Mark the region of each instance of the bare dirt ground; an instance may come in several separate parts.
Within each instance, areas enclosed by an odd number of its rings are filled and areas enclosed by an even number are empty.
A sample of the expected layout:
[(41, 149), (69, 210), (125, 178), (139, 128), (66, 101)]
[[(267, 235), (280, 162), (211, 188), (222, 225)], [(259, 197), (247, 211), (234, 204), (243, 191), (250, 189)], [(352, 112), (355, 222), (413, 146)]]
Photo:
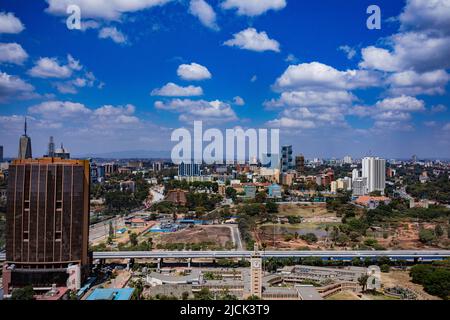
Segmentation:
[(301, 250), (307, 248), (311, 250), (320, 250), (325, 245), (320, 241), (314, 244), (309, 244), (305, 241), (299, 238), (290, 240), (291, 241), (286, 241), (285, 236), (281, 234), (276, 234), (274, 235), (260, 230), (253, 233), (253, 237), (257, 242), (261, 246), (264, 242), (267, 250), (275, 249), (286, 250)]
[(340, 223), (342, 222), (342, 218), (334, 216), (336, 215), (334, 214), (327, 214), (327, 215), (311, 217), (303, 219), (302, 223)]
[(329, 214), (326, 208), (325, 204), (283, 204), (279, 206), (279, 211), (278, 215), (283, 216), (292, 216), (311, 217), (315, 217), (327, 214)]
[(215, 226), (197, 226), (185, 229), (177, 232), (171, 233), (161, 234), (159, 240), (164, 243), (203, 243), (207, 242), (220, 244), (221, 246), (225, 246), (227, 242), (232, 242), (232, 237), (231, 232), (229, 227)]
[(356, 293), (355, 293), (351, 291), (344, 291), (337, 293), (326, 298), (325, 300), (361, 300)]
[(126, 232), (122, 234), (116, 234), (114, 241), (118, 244), (120, 243), (125, 244), (129, 242), (131, 232), (132, 233), (134, 233), (140, 236), (146, 233), (150, 228), (156, 224), (153, 220), (150, 223), (145, 226), (132, 228), (128, 227)]
[[(376, 238), (381, 245), (387, 248), (392, 248), (404, 250), (415, 249), (419, 249), (436, 248), (436, 246), (429, 246), (422, 243), (419, 239), (419, 234), (420, 228), (430, 229), (434, 230), (436, 223), (423, 223), (419, 224), (415, 222), (402, 222), (400, 226), (389, 230), (389, 236), (385, 239), (381, 236), (377, 236)], [(442, 239), (437, 247), (443, 248), (447, 247), (449, 244), (447, 239)]]
[(403, 271), (393, 270), (388, 273), (381, 273), (381, 282), (385, 288), (390, 287), (396, 286), (396, 285), (410, 289), (418, 295), (418, 299), (423, 300), (440, 300), (440, 298), (430, 295), (424, 291), (422, 286), (411, 282), (411, 278), (409, 275), (409, 271)]

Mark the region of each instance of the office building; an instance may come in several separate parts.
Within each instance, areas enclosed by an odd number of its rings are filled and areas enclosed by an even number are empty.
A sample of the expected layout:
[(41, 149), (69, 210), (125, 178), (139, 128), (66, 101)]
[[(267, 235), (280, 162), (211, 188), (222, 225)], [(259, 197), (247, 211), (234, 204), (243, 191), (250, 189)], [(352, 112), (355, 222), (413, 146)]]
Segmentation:
[(266, 180), (271, 182), (278, 183), (280, 182), (280, 173), (279, 169), (273, 169), (262, 167), (261, 167), (259, 172), (259, 176), (263, 177)]
[(182, 162), (178, 167), (178, 176), (182, 177), (189, 176), (200, 176), (201, 174), (201, 165), (196, 163), (193, 162), (195, 161), (191, 161), (191, 163), (186, 163)]
[(357, 169), (353, 169), (352, 172), (352, 181), (353, 181), (359, 178), (359, 170)]
[(346, 164), (352, 164), (353, 162), (352, 157), (350, 156), (345, 156), (343, 159), (343, 163)]
[(130, 180), (131, 181), (124, 181), (120, 182), (120, 191), (125, 192), (123, 191), (134, 193), (136, 189), (136, 184), (135, 182)]
[(119, 168), (119, 165), (114, 163), (110, 163), (112, 164), (106, 164), (102, 167), (104, 167), (104, 170), (105, 176), (109, 176), (114, 174), (118, 172)]
[(20, 137), (19, 146), (18, 159), (31, 159), (32, 157), (31, 139), (27, 134), (27, 121), (25, 117), (24, 129), (24, 133), (25, 134)]
[(184, 190), (179, 189), (175, 189), (173, 190), (169, 190), (169, 191), (165, 199), (165, 200), (173, 203), (177, 205), (185, 206), (187, 202), (187, 196), (186, 198), (187, 192)]
[(305, 159), (303, 155), (300, 155), (295, 157), (295, 164), (296, 170), (299, 174), (303, 174), (304, 173), (304, 169)]
[(352, 181), (352, 195), (355, 196), (362, 196), (367, 194), (367, 178), (358, 178)]
[(293, 164), (292, 149), (292, 145), (285, 145), (287, 146), (282, 146), (281, 153), (281, 172), (284, 173), (288, 172), (288, 171), (293, 169), (294, 165)]
[(54, 155), (55, 157), (63, 159), (70, 159), (70, 154), (68, 150), (64, 148), (63, 144), (61, 142), (61, 146), (60, 148), (55, 150)]
[(144, 162), (142, 161), (137, 160), (133, 160), (128, 162), (127, 167), (135, 169), (140, 169), (144, 168)]
[(50, 136), (49, 142), (48, 146), (47, 157), (55, 157), (55, 146), (53, 138), (53, 136)]
[(282, 173), (281, 176), (281, 184), (288, 186), (291, 186), (293, 183), (296, 177), (295, 173)]
[(256, 186), (252, 185), (245, 185), (244, 187), (245, 197), (247, 198), (254, 199), (256, 195), (257, 190)]
[(379, 191), (384, 194), (386, 174), (386, 161), (387, 160), (373, 157), (366, 157), (362, 159), (362, 177), (367, 179), (367, 192), (369, 193)]
[(270, 198), (281, 198), (282, 196), (282, 189), (280, 185), (276, 184), (273, 184), (268, 187), (269, 195)]
[(0, 145), (0, 162), (1, 164), (4, 160), (3, 151), (3, 146)]
[(332, 181), (330, 185), (331, 194), (332, 193), (337, 193), (338, 188), (338, 184), (337, 181)]
[(152, 168), (154, 172), (158, 172), (162, 170), (163, 169), (163, 165), (162, 162), (153, 162), (152, 164)]
[(90, 178), (89, 161), (85, 160), (67, 160), (56, 158), (44, 158), (40, 159), (17, 159), (9, 166), (8, 200), (6, 216), (6, 261), (3, 267), (3, 286), (5, 295), (10, 295), (13, 289), (31, 285), (36, 289), (50, 287), (54, 284), (58, 286), (65, 286), (73, 290), (78, 290), (89, 269), (88, 245), (89, 221), (89, 182)]
[(345, 186), (347, 191), (353, 190), (352, 189), (352, 179), (349, 177), (344, 177), (344, 182), (345, 182), (344, 186)]

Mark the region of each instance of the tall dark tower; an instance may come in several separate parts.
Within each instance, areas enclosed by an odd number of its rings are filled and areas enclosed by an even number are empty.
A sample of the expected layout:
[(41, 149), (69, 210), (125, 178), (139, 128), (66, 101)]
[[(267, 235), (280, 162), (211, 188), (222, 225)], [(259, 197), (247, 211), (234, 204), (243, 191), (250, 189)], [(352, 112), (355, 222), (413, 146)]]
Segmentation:
[(31, 159), (32, 157), (31, 139), (27, 134), (27, 120), (25, 116), (24, 132), (24, 136), (23, 134), (20, 138), (19, 147), (18, 159)]
[(47, 156), (50, 157), (54, 157), (55, 155), (55, 146), (53, 138), (53, 136), (50, 136), (50, 138), (48, 146), (48, 151)]

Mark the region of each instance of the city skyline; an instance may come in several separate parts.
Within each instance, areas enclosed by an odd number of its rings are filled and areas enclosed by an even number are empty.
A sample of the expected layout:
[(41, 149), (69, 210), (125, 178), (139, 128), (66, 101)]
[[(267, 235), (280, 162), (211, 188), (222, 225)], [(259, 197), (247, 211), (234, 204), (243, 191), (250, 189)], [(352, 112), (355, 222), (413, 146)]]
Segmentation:
[(71, 1), (81, 7), (82, 30), (69, 30), (66, 25), (67, 14), (56, 1), (48, 0), (25, 5), (23, 1), (6, 1), (2, 3), (0, 19), (4, 23), (0, 33), (0, 133), (5, 157), (16, 157), (17, 138), (22, 133), (24, 116), (28, 117), (28, 135), (32, 137), (34, 153), (39, 156), (46, 153), (49, 136), (54, 136), (58, 145), (62, 141), (74, 157), (127, 154), (134, 158), (136, 154), (155, 153), (170, 156), (170, 133), (178, 127), (192, 128), (194, 119), (222, 130), (229, 128), (280, 128), (282, 144), (293, 144), (294, 154), (303, 154), (308, 158), (343, 158), (346, 154), (359, 159), (372, 153), (384, 158), (409, 158), (415, 153), (421, 158), (450, 158), (450, 126), (448, 82), (450, 32), (445, 1), (438, 1), (432, 6), (421, 0), (395, 2), (381, 1), (382, 30), (369, 30), (366, 26), (368, 1), (351, 1), (338, 4), (328, 0), (309, 5), (293, 1), (269, 1), (264, 5), (247, 6), (244, 1), (138, 1), (136, 6), (117, 7), (110, 3), (97, 8), (83, 7), (82, 1)]

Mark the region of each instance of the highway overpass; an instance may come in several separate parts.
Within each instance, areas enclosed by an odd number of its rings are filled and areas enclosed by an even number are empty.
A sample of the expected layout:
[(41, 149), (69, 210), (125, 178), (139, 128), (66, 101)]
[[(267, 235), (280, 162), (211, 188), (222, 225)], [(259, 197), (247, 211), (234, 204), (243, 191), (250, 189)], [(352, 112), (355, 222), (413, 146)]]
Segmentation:
[[(439, 250), (429, 251), (400, 251), (260, 251), (261, 257), (288, 258), (292, 257), (297, 258), (315, 257), (327, 259), (338, 259), (367, 258), (388, 257), (394, 259), (415, 259), (438, 260), (444, 259), (450, 256), (450, 250), (443, 251)], [(133, 252), (129, 252), (94, 252), (93, 257), (96, 259), (131, 258), (135, 259), (150, 258), (160, 258), (164, 259), (171, 258), (184, 258), (186, 259), (193, 258), (250, 258), (254, 251), (158, 251), (153, 251), (143, 252), (137, 251)]]
[[(360, 259), (386, 257), (397, 260), (441, 260), (450, 257), (450, 250), (388, 250), (384, 251), (260, 251), (261, 257), (286, 258), (299, 258), (314, 257), (326, 259), (346, 260), (350, 260), (354, 258), (362, 258)], [(253, 253), (252, 251), (112, 251), (108, 252), (93, 252), (93, 259), (171, 259), (226, 258), (250, 258)], [(0, 261), (5, 261), (5, 253), (0, 253)]]

